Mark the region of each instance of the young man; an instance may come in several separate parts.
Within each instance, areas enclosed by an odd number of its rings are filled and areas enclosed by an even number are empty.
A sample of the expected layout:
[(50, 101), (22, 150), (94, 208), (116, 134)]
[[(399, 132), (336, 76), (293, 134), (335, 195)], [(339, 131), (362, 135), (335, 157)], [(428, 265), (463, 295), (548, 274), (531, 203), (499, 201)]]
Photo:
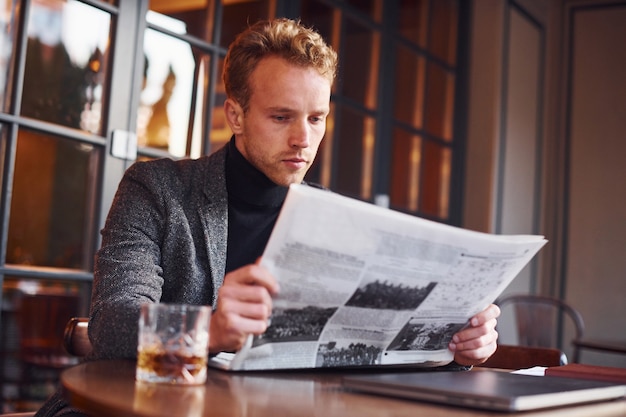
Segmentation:
[[(129, 168), (121, 182), (102, 233), (102, 248), (97, 252), (89, 331), (93, 347), (92, 358), (136, 358), (138, 309), (143, 302), (169, 302), (211, 305), (213, 309), (210, 332), (210, 353), (239, 350), (249, 334), (261, 334), (266, 330), (272, 307), (272, 296), (280, 291), (278, 284), (268, 271), (255, 263), (263, 251), (287, 192), (289, 184), (302, 182), (315, 157), (325, 131), (332, 85), (337, 69), (337, 56), (317, 33), (287, 18), (257, 23), (238, 36), (230, 47), (225, 61), (224, 80), (228, 97), (224, 105), (227, 121), (234, 134), (230, 143), (212, 155), (195, 160), (138, 162)], [(482, 362), (495, 351), (497, 334), (494, 330), (499, 309), (491, 306), (471, 319), (471, 326), (455, 335), (450, 347), (455, 353), (455, 362), (468, 365)]]

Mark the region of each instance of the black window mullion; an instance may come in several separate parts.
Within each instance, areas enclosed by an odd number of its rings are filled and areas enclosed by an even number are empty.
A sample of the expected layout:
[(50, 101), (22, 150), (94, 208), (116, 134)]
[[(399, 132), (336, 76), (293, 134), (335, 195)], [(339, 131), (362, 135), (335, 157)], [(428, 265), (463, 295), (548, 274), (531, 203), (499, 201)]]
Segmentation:
[(375, 199), (377, 195), (391, 195), (389, 190), (392, 152), (392, 130), (394, 89), (390, 82), (394, 77), (395, 70), (394, 53), (395, 49), (393, 32), (394, 24), (398, 12), (397, 1), (389, 2), (385, 0), (383, 9), (381, 43), (387, 46), (382, 48), (379, 64), (380, 74), (378, 88), (378, 107), (374, 163), (372, 185), (372, 194)]

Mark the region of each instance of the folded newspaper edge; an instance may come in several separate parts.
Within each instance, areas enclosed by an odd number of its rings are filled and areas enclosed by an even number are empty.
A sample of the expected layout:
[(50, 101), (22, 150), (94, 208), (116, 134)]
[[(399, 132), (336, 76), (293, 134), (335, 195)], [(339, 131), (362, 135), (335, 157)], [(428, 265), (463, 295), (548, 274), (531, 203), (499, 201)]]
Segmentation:
[(495, 300), (547, 241), (541, 235), (498, 235), (472, 231), (424, 219), (302, 184), (292, 185), (260, 262), (279, 280), (281, 292), (274, 298), (272, 316), (267, 330), (263, 335), (250, 337), (246, 346), (236, 353), (221, 353), (209, 359), (210, 366), (231, 370), (262, 370), (342, 367), (400, 366), (431, 367), (449, 364), (454, 358), (448, 346), (453, 335), (467, 325), (469, 319)]

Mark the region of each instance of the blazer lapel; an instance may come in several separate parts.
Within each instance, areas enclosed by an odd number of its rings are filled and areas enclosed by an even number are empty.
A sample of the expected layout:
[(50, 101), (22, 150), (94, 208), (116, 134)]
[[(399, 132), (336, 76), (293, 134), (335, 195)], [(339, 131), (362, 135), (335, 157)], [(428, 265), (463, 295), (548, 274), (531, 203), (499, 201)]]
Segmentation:
[(225, 158), (226, 152), (224, 147), (207, 159), (204, 178), (204, 198), (199, 201), (198, 209), (203, 228), (206, 249), (210, 265), (211, 278), (214, 290), (212, 305), (216, 307), (217, 291), (223, 283), (226, 265), (228, 225), (228, 199), (225, 176)]

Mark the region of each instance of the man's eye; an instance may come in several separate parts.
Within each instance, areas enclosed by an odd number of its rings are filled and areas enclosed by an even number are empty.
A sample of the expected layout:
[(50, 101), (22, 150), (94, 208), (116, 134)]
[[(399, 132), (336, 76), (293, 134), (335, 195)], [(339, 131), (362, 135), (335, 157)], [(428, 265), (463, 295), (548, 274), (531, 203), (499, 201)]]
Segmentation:
[(275, 118), (273, 119), (280, 122), (285, 121), (288, 119), (286, 116), (279, 115), (276, 115), (272, 117)]

